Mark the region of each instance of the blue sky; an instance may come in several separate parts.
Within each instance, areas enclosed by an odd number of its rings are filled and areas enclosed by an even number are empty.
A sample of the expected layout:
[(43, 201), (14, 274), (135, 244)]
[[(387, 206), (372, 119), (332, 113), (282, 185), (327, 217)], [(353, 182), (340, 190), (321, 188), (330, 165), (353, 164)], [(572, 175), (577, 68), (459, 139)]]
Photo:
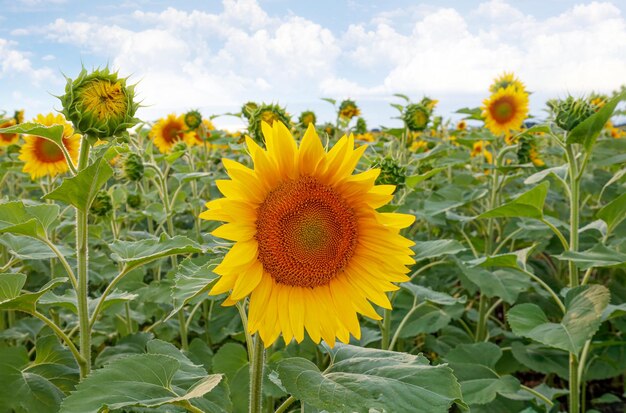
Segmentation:
[[(63, 73), (73, 78), (83, 64), (88, 67), (110, 65), (139, 82), (138, 91), (145, 105), (139, 115), (147, 120), (197, 107), (206, 115), (237, 111), (243, 102), (250, 100), (282, 103), (294, 115), (305, 109), (314, 109), (322, 120), (332, 119), (332, 107), (319, 98), (356, 99), (371, 127), (396, 124), (393, 93), (403, 93), (418, 101), (424, 94), (439, 100), (438, 114), (456, 119), (453, 113), (457, 108), (479, 106), (493, 77), (506, 70), (515, 71), (531, 91), (531, 112), (541, 118), (546, 98), (596, 91), (609, 92), (626, 82), (626, 5), (624, 1), (589, 2), (564, 0), (546, 1), (473, 0), (469, 1), (353, 1), (240, 0), (168, 2), (162, 1), (136, 1), (4, 0), (0, 2), (0, 110), (26, 109), (27, 118), (59, 107), (54, 95), (63, 93)], [(218, 126), (233, 128), (239, 125), (233, 117), (216, 118)]]

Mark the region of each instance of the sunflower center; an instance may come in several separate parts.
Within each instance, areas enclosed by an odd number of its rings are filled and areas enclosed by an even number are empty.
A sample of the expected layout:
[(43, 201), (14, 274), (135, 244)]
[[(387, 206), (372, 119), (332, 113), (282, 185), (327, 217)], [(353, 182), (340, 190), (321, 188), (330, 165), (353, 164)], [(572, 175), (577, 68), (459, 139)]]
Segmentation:
[(499, 123), (505, 123), (514, 117), (515, 113), (515, 105), (513, 101), (508, 96), (504, 96), (493, 103), (490, 108), (491, 114), (494, 119)]
[(16, 134), (0, 134), (0, 141), (11, 143), (15, 138), (16, 136)]
[(84, 109), (94, 114), (99, 120), (103, 120), (111, 118), (122, 118), (126, 112), (127, 106), (127, 100), (122, 85), (118, 82), (113, 83), (107, 80), (93, 80), (83, 87), (81, 93), (82, 101)]
[(35, 144), (35, 153), (37, 157), (40, 162), (48, 163), (52, 163), (64, 160), (64, 156), (61, 150), (55, 143), (44, 138), (37, 137)]
[(258, 211), (256, 238), (259, 244), (259, 258), (264, 268), (278, 283), (295, 286), (312, 288), (327, 284), (345, 267), (353, 254), (357, 239), (357, 219), (353, 210), (335, 190), (321, 183), (313, 177), (305, 176), (296, 180), (286, 181), (270, 192)]
[(183, 130), (181, 125), (175, 122), (169, 122), (163, 127), (162, 134), (165, 141), (169, 143), (173, 143), (178, 141), (183, 140), (184, 136)]

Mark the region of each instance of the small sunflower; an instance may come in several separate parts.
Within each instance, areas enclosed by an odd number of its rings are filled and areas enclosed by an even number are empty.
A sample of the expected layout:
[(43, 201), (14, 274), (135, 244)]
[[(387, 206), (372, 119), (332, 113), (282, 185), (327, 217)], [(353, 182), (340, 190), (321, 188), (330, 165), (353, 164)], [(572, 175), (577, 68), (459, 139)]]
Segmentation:
[[(18, 142), (19, 138), (19, 134), (15, 133), (0, 133), (0, 147), (5, 146), (9, 146)], [(4, 128), (8, 128), (16, 125), (17, 121), (13, 118), (9, 119), (0, 124), (0, 129)]]
[(183, 116), (178, 116), (174, 114), (170, 114), (165, 118), (160, 119), (152, 128), (149, 134), (155, 145), (161, 153), (167, 153), (171, 152), (173, 146), (178, 142), (182, 141), (187, 142), (192, 139), (191, 137), (192, 133), (186, 127)]
[(316, 116), (314, 112), (312, 111), (305, 111), (300, 114), (298, 121), (300, 125), (306, 128), (310, 124), (311, 124), (315, 125), (316, 121)]
[(505, 72), (495, 79), (493, 84), (490, 86), (489, 90), (491, 93), (495, 93), (499, 90), (508, 88), (509, 86), (513, 86), (517, 90), (522, 92), (526, 92), (525, 85), (511, 72)]
[(248, 331), (253, 334), (258, 332), (266, 346), (270, 346), (281, 334), (286, 342), (304, 340), (304, 330), (318, 344), (322, 338), (332, 347), (336, 338), (347, 343), (351, 335), (360, 338), (359, 313), (376, 320), (381, 320), (369, 301), (385, 308), (392, 308), (385, 292), (399, 289), (394, 283), (407, 281), (408, 266), (414, 263), (410, 247), (414, 243), (400, 235), (399, 230), (413, 224), (414, 216), (395, 213), (381, 213), (376, 210), (393, 199), (394, 185), (374, 185), (381, 170), (373, 169), (354, 175), (353, 171), (367, 146), (355, 148), (353, 136), (341, 138), (330, 151), (326, 152), (313, 126), (309, 125), (298, 148), (287, 127), (279, 121), (270, 126), (264, 122), (263, 129), (267, 150), (249, 138), (245, 139), (255, 167), (251, 169), (229, 159), (222, 160), (231, 180), (219, 180), (215, 183), (225, 197), (207, 203), (207, 209), (199, 218), (227, 222), (212, 232), (214, 236), (234, 241), (234, 245), (214, 271), (221, 276), (209, 294), (214, 295), (231, 292), (224, 304), (231, 305), (250, 295), (248, 321)]
[[(25, 162), (23, 171), (30, 174), (33, 179), (48, 175), (52, 177), (68, 171), (69, 167), (61, 149), (53, 142), (49, 140), (38, 136), (26, 135), (24, 138), (25, 143), (21, 146), (19, 159)], [(66, 121), (63, 115), (50, 113), (46, 115), (37, 115), (33, 122), (48, 126), (59, 125), (63, 125), (64, 129), (63, 134), (63, 143), (74, 164), (77, 163), (80, 145), (80, 135), (74, 133), (74, 129), (70, 123)]]
[(485, 121), (485, 125), (494, 135), (506, 134), (512, 131), (520, 130), (524, 121), (528, 114), (528, 94), (511, 85), (506, 88), (501, 88), (488, 99), (483, 100), (482, 114)]
[(186, 141), (189, 146), (201, 145), (204, 142), (203, 135), (205, 140), (211, 136), (211, 131), (215, 130), (214, 124), (208, 119), (202, 119), (202, 127), (192, 131), (186, 135)]
[(456, 128), (456, 130), (463, 131), (467, 130), (467, 124), (465, 120), (461, 120), (457, 123)]
[(490, 143), (483, 141), (478, 141), (473, 144), (473, 148), (470, 154), (471, 156), (472, 157), (483, 156), (486, 162), (490, 164), (493, 163), (493, 156), (491, 152), (486, 149), (486, 147)]
[(413, 152), (418, 153), (428, 152), (429, 150), (428, 142), (421, 140), (417, 140), (413, 141), (409, 149)]
[(375, 142), (376, 140), (375, 136), (370, 132), (364, 132), (366, 133), (362, 133), (356, 134), (354, 136), (355, 140), (359, 141), (370, 142)]
[(350, 120), (354, 117), (358, 116), (362, 113), (354, 101), (349, 99), (345, 99), (347, 100), (342, 101), (339, 108), (339, 117), (345, 120)]

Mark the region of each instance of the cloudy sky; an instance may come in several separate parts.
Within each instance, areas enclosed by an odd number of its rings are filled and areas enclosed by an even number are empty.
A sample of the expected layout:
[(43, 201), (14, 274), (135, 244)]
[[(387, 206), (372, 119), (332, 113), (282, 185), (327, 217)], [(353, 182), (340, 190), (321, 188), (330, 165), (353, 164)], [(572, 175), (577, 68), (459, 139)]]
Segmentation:
[[(564, 0), (499, 0), (437, 1), (325, 0), (309, 2), (294, 0), (204, 0), (178, 2), (140, 1), (0, 0), (0, 110), (26, 109), (28, 117), (60, 107), (53, 95), (62, 94), (65, 82), (63, 73), (72, 78), (80, 71), (81, 63), (89, 68), (108, 64), (139, 83), (138, 90), (144, 104), (139, 116), (150, 121), (169, 112), (198, 108), (206, 115), (237, 111), (245, 100), (280, 102), (294, 115), (305, 109), (314, 109), (324, 121), (332, 118), (332, 107), (319, 98), (326, 97), (356, 99), (371, 127), (396, 124), (393, 93), (403, 93), (418, 101), (424, 94), (440, 100), (437, 113), (455, 119), (456, 108), (479, 106), (493, 77), (505, 70), (515, 72), (532, 92), (531, 113), (542, 118), (546, 98), (596, 91), (609, 92), (626, 82), (626, 0), (595, 2)], [(218, 126), (231, 128), (238, 125), (233, 117), (216, 118)]]

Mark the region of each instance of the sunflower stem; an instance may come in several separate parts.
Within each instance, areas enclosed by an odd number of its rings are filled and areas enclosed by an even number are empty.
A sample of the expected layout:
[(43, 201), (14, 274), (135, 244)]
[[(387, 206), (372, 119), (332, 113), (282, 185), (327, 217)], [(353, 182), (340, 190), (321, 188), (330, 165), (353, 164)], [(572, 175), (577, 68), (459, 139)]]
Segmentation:
[[(85, 363), (80, 363), (80, 375), (83, 379), (89, 374), (91, 366), (91, 333), (88, 304), (88, 211), (83, 211), (76, 207), (76, 246), (77, 260), (78, 290), (77, 290), (80, 343), (80, 353)], [(78, 167), (79, 172), (86, 168), (88, 164), (90, 147), (86, 136), (83, 135), (81, 143)]]
[(263, 342), (259, 334), (256, 333), (253, 352), (251, 356), (250, 371), (250, 387), (249, 410), (250, 413), (262, 413), (262, 389), (264, 365), (265, 351)]
[(381, 349), (386, 350), (389, 348), (390, 341), (391, 319), (392, 313), (391, 309), (384, 309), (383, 321), (382, 325), (381, 334)]
[(275, 411), (275, 413), (282, 413), (286, 412), (289, 407), (297, 400), (294, 396), (289, 396)]

